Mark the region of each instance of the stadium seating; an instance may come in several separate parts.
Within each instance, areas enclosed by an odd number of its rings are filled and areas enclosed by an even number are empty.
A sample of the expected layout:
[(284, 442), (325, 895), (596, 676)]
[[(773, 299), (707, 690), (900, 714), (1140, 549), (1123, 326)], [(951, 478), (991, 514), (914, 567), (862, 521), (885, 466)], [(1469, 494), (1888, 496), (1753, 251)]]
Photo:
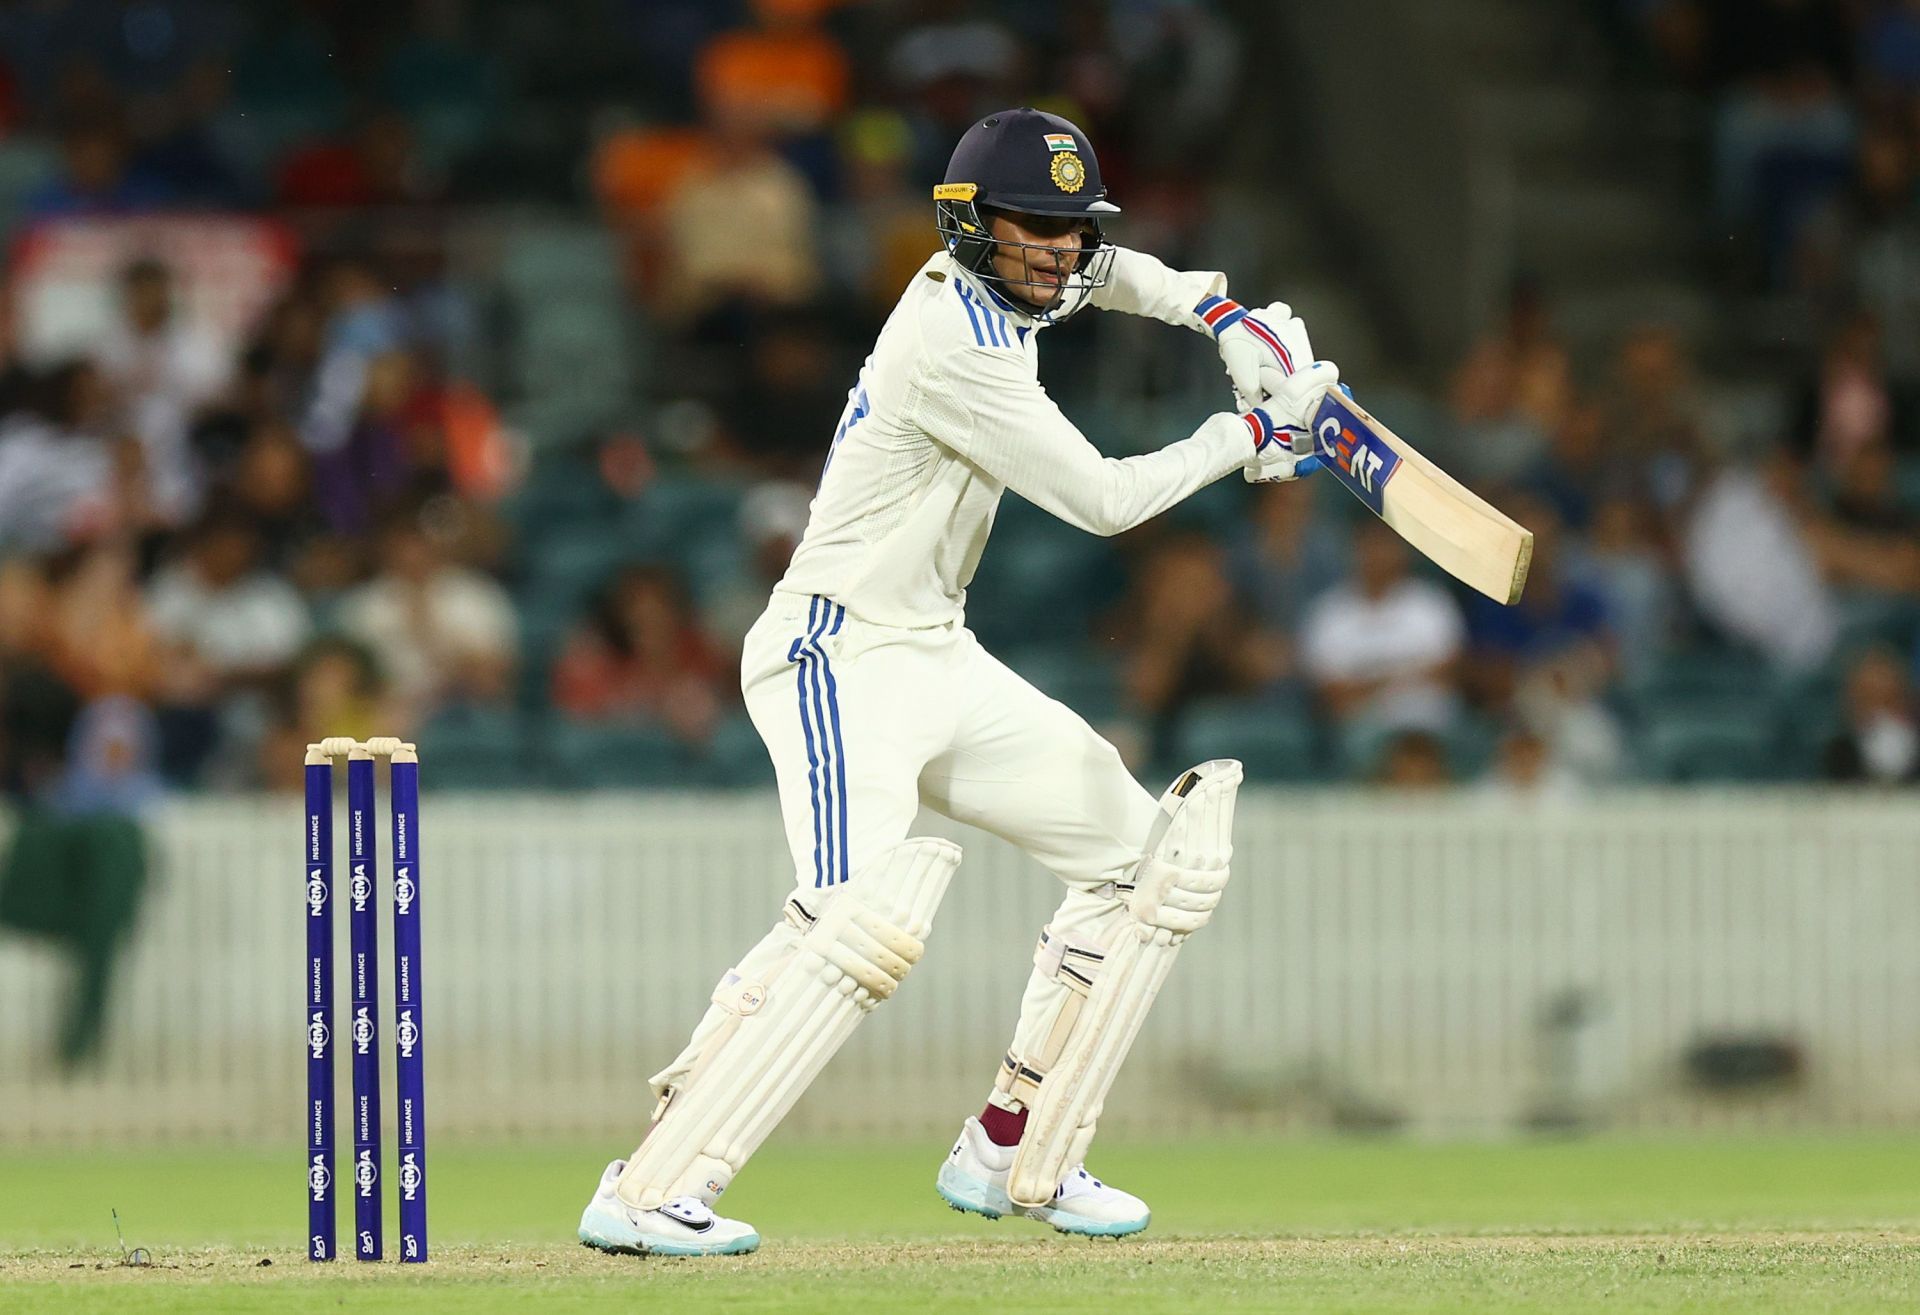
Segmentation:
[(1177, 734), (1177, 754), (1183, 766), (1218, 757), (1233, 757), (1242, 760), (1248, 779), (1297, 782), (1323, 780), (1315, 730), (1312, 721), (1297, 704), (1286, 700), (1247, 698), (1224, 698), (1199, 701), (1186, 711)]
[(611, 724), (553, 717), (544, 724), (548, 781), (556, 787), (570, 789), (620, 788), (690, 788), (704, 783), (698, 765), (682, 744), (665, 729), (651, 725)]
[(697, 772), (703, 783), (720, 788), (742, 788), (771, 786), (775, 779), (773, 765), (764, 744), (749, 718), (743, 713), (737, 713), (719, 725), (711, 742), (697, 758)]
[(1094, 723), (1115, 715), (1121, 707), (1119, 667), (1110, 653), (1089, 646), (1067, 645), (1030, 645), (1009, 650), (1004, 657), (1005, 664), (1051, 698), (1057, 699)]
[(1707, 781), (1762, 783), (1782, 777), (1781, 746), (1770, 711), (1765, 704), (1747, 708), (1673, 705), (1646, 720), (1639, 729), (1638, 744), (1641, 771), (1648, 779), (1665, 783), (1689, 783)]
[(523, 789), (538, 783), (539, 775), (522, 719), (517, 713), (497, 709), (453, 708), (439, 714), (416, 736), (427, 777), (436, 788), (489, 790), (496, 789)]

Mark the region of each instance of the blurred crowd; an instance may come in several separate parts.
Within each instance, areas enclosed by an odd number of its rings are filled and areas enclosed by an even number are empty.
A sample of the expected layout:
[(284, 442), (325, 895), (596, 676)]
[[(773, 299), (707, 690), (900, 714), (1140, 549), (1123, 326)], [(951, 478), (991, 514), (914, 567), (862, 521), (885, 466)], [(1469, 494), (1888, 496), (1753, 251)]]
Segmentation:
[(1913, 277), (1920, 241), (1920, 8), (1909, 0), (1609, 0), (1620, 12), (1628, 41), (1642, 51), (1656, 76), (1707, 94), (1712, 104), (1712, 216), (1729, 238), (1733, 277), (1754, 285), (1807, 293), (1832, 313), (1858, 307), (1871, 312), (1888, 336), (1890, 352), (1908, 383), (1920, 376), (1920, 282)]
[[(849, 382), (905, 277), (933, 248), (929, 188), (965, 125), (1010, 102), (1057, 108), (1088, 128), (1127, 213), (1124, 240), (1182, 264), (1208, 228), (1219, 141), (1246, 60), (1217, 6), (1200, 0), (1064, 4), (679, 0), (589, 6), (305, 3), (268, 19), (248, 6), (156, 0), (10, 7), (0, 19), (0, 184), (14, 225), (217, 211), (288, 222), (297, 254), (243, 333), (212, 333), (168, 260), (133, 248), (111, 272), (111, 326), (77, 354), (30, 351), (19, 298), (0, 308), (0, 759), (14, 791), (134, 805), (162, 788), (289, 787), (305, 741), (327, 734), (463, 735), (472, 750), (553, 741), (718, 765), (742, 743), (735, 648), (793, 547)], [(1627, 7), (1648, 59), (1715, 92), (1722, 124), (1711, 197), (1760, 233), (1769, 278), (1817, 279), (1834, 301), (1833, 333), (1780, 445), (1736, 458), (1713, 390), (1680, 335), (1648, 324), (1605, 361), (1576, 360), (1554, 332), (1552, 289), (1523, 280), (1503, 321), (1468, 351), (1422, 432), (1453, 435), (1445, 459), (1537, 534), (1532, 580), (1522, 605), (1507, 610), (1453, 588), (1332, 487), (1250, 491), (1229, 480), (1180, 515), (1107, 545), (1006, 513), (969, 612), (983, 636), (1109, 731), (1143, 772), (1245, 744), (1255, 774), (1428, 783), (1481, 779), (1494, 795), (1551, 795), (1623, 778), (1920, 779), (1912, 679), (1920, 546), (1914, 535), (1912, 363), (1913, 264), (1897, 287), (1881, 274), (1912, 232), (1915, 4), (1647, 2)], [(428, 235), (503, 199), (570, 207), (606, 238), (572, 265), (560, 247), (529, 248), (530, 289), (506, 314)], [(1088, 361), (1105, 331), (1075, 327), (1048, 341), (1048, 373), (1071, 414), (1088, 419)], [(1775, 160), (1810, 143), (1835, 163), (1823, 190)], [(505, 369), (472, 346), (502, 339), (544, 365)], [(1841, 8), (1847, 21), (1809, 44), (1796, 23)]]

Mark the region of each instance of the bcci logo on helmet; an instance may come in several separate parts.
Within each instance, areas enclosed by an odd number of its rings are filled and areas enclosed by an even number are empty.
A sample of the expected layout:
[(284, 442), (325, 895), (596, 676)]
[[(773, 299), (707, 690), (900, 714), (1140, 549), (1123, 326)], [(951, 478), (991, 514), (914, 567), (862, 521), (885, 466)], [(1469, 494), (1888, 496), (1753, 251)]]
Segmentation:
[(419, 1031), (411, 1010), (402, 1010), (399, 1015), (396, 1031), (396, 1041), (400, 1058), (413, 1058), (415, 1048), (419, 1039)]
[(423, 1176), (414, 1153), (408, 1152), (402, 1156), (400, 1175), (400, 1184), (402, 1199), (408, 1201), (415, 1200), (422, 1184)]
[(1050, 172), (1052, 180), (1061, 191), (1070, 194), (1080, 191), (1086, 181), (1085, 166), (1079, 155), (1070, 150), (1054, 153), (1051, 158)]
[(312, 1200), (316, 1202), (325, 1202), (331, 1182), (331, 1175), (323, 1156), (317, 1154), (313, 1157), (308, 1174), (308, 1182)]
[(410, 914), (417, 889), (411, 877), (410, 867), (397, 867), (395, 874), (393, 892), (396, 916)]
[(324, 1058), (330, 1041), (330, 1032), (327, 1026), (324, 1014), (316, 1011), (311, 1015), (308, 1032), (308, 1042), (311, 1056), (314, 1060)]
[(314, 869), (310, 874), (307, 885), (307, 900), (310, 916), (318, 916), (326, 904), (327, 892), (323, 869)]
[(368, 878), (364, 864), (355, 864), (352, 871), (350, 889), (353, 908), (357, 911), (365, 911), (372, 893), (371, 882)]
[(369, 1054), (374, 1038), (374, 1024), (366, 1006), (361, 1006), (357, 1009), (353, 1024), (353, 1037), (356, 1051), (361, 1054)]
[(378, 1176), (378, 1166), (370, 1149), (362, 1149), (358, 1155), (355, 1172), (355, 1181), (359, 1194), (364, 1197), (372, 1196), (376, 1187)]

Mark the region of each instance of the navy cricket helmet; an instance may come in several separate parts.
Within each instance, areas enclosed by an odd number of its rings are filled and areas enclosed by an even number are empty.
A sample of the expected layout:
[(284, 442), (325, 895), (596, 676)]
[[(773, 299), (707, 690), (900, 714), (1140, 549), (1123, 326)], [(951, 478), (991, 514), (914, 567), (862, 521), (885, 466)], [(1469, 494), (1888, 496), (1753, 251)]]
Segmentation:
[[(1115, 251), (1100, 229), (1100, 215), (1119, 213), (1119, 207), (1107, 201), (1096, 155), (1084, 131), (1065, 118), (1029, 107), (994, 113), (972, 126), (957, 143), (942, 183), (935, 187), (936, 227), (956, 260), (993, 288), (1022, 302), (1041, 320), (1061, 320), (1085, 304), (1091, 291), (1105, 283)], [(988, 220), (995, 211), (1074, 223), (1082, 249), (1063, 258), (1061, 248), (1043, 243), (1000, 241), (992, 238)], [(995, 269), (995, 255), (1019, 255), (1022, 276), (1014, 277)]]

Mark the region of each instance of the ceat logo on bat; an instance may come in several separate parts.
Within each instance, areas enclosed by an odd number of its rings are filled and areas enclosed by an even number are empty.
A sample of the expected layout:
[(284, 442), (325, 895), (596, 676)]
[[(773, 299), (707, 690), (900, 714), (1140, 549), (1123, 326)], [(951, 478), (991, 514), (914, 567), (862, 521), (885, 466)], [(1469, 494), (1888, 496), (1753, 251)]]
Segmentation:
[(1400, 463), (1400, 456), (1384, 443), (1361, 419), (1334, 397), (1328, 396), (1316, 417), (1315, 428), (1317, 447), (1327, 458), (1333, 475), (1377, 514), (1382, 513), (1382, 491)]

